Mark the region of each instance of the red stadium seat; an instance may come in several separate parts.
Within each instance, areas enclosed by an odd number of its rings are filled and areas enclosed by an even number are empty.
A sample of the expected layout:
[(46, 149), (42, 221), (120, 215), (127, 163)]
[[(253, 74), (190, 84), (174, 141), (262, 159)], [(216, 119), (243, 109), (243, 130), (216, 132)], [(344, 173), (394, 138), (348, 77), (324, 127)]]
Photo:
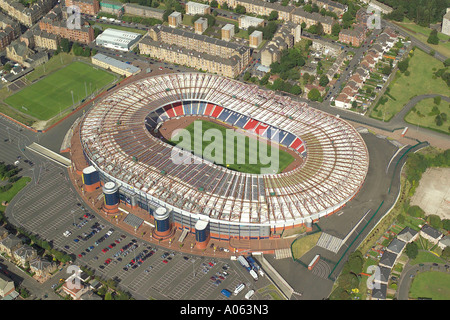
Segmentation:
[(174, 111), (172, 107), (172, 105), (167, 105), (169, 106), (165, 106), (164, 109), (169, 117), (170, 118), (174, 117), (176, 116)]
[(251, 119), (245, 124), (244, 129), (249, 130), (251, 130), (255, 128), (259, 123), (259, 121), (257, 120)]
[(208, 103), (206, 107), (206, 109), (204, 113), (204, 115), (209, 116), (210, 116), (213, 110), (214, 105), (209, 103)]
[(216, 105), (213, 112), (212, 111), (212, 115), (214, 118), (218, 118), (218, 117), (222, 111), (223, 109), (223, 107)]

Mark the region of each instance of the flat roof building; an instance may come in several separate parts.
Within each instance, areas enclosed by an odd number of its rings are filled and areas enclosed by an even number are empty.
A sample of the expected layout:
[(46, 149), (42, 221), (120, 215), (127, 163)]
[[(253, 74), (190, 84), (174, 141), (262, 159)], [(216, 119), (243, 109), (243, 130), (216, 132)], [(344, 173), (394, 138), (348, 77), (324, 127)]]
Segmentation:
[(135, 74), (140, 72), (141, 69), (132, 65), (113, 58), (100, 53), (98, 53), (92, 57), (92, 63), (101, 67), (105, 69), (109, 69), (114, 72), (123, 75), (127, 77)]
[(264, 24), (264, 19), (254, 17), (250, 16), (240, 16), (238, 22), (239, 20), (239, 28), (246, 30), (250, 27), (254, 27), (263, 26)]
[(141, 34), (120, 30), (108, 28), (95, 39), (97, 45), (117, 50), (125, 51), (129, 51), (138, 41), (141, 37)]
[(189, 2), (187, 3), (186, 4), (186, 14), (193, 15), (199, 14), (200, 15), (210, 14), (211, 12), (210, 6), (205, 4), (194, 2)]
[(249, 37), (249, 46), (253, 48), (257, 48), (261, 43), (263, 38), (263, 34), (261, 31), (255, 30)]
[(221, 30), (221, 34), (222, 40), (229, 41), (230, 41), (233, 36), (234, 36), (235, 32), (234, 33), (235, 26), (232, 24), (226, 24)]
[(179, 26), (182, 22), (182, 13), (175, 11), (169, 15), (168, 18), (168, 22), (170, 27), (174, 27), (175, 28)]

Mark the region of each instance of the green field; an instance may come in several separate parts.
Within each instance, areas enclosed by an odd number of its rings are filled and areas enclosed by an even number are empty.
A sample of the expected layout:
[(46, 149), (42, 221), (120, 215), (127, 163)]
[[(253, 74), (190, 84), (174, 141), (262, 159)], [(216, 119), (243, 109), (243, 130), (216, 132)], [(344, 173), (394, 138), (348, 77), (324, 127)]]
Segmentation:
[[(275, 173), (282, 172), (290, 163), (294, 161), (294, 157), (288, 153), (277, 148), (276, 150), (272, 149), (270, 145), (265, 142), (258, 141), (256, 138), (246, 136), (236, 132), (237, 139), (234, 141), (227, 141), (226, 134), (227, 128), (216, 123), (201, 120), (193, 122), (185, 128), (189, 134), (190, 140), (184, 139), (182, 134), (178, 134), (173, 137), (170, 142), (175, 145), (186, 150), (192, 151), (194, 148), (194, 133), (195, 123), (201, 123), (202, 129), (202, 137), (205, 137), (205, 132), (220, 136), (223, 140), (222, 149), (220, 148), (221, 144), (214, 139), (209, 140), (205, 138), (202, 139), (202, 153), (204, 158), (219, 165), (221, 165), (229, 169), (241, 172), (260, 174), (262, 168), (269, 168), (271, 165), (277, 169)], [(259, 158), (259, 154), (260, 146), (264, 143), (267, 147), (267, 152), (262, 152), (263, 155), (267, 154), (268, 161), (274, 159), (269, 163)], [(227, 153), (231, 154), (234, 148), (234, 161), (228, 161), (232, 163), (227, 163)], [(240, 139), (244, 140), (245, 137), (245, 146), (235, 143)], [(272, 150), (279, 153), (277, 158), (275, 154), (272, 154)], [(244, 153), (238, 153), (244, 150)], [(219, 156), (222, 151), (222, 157)], [(251, 160), (253, 157), (255, 161)], [(245, 153), (245, 159), (243, 156)], [(228, 157), (231, 158), (230, 154)]]
[(430, 47), (434, 50), (448, 57), (450, 56), (450, 37), (438, 31), (438, 38), (442, 41), (438, 45), (434, 45), (427, 42), (429, 36), (431, 32), (430, 28), (420, 26), (415, 23), (406, 19), (400, 23), (395, 23), (403, 28), (409, 34)]
[(420, 297), (424, 297), (431, 298), (434, 300), (450, 300), (450, 274), (441, 272), (435, 272), (431, 271), (420, 273), (414, 277), (410, 290), (409, 297), (416, 299)]
[(410, 73), (409, 77), (398, 72), (389, 86), (390, 90), (389, 95), (385, 94), (383, 97), (387, 97), (388, 101), (383, 105), (379, 105), (372, 110), (371, 117), (382, 120), (388, 121), (400, 111), (407, 103), (411, 99), (415, 96), (427, 94), (435, 94), (450, 95), (450, 90), (445, 82), (440, 78), (433, 79), (434, 73), (433, 69), (438, 70), (444, 68), (443, 63), (419, 49), (415, 49), (412, 59), (410, 58), (408, 70)]
[(104, 87), (115, 80), (116, 76), (103, 70), (95, 68), (88, 64), (80, 62), (74, 62), (69, 65), (57, 71), (12, 95), (5, 99), (4, 102), (16, 109), (40, 120), (48, 120), (55, 116), (66, 109), (72, 106), (72, 102), (79, 102), (97, 90)]
[(433, 113), (433, 107), (437, 107), (439, 109), (439, 113), (444, 113), (450, 116), (450, 104), (443, 99), (439, 105), (435, 105), (432, 97), (428, 99), (424, 99), (418, 103), (416, 105), (405, 117), (405, 121), (409, 123), (414, 125), (444, 132), (445, 133), (450, 134), (450, 121), (448, 120), (443, 123), (443, 125), (439, 126), (435, 123), (436, 114)]

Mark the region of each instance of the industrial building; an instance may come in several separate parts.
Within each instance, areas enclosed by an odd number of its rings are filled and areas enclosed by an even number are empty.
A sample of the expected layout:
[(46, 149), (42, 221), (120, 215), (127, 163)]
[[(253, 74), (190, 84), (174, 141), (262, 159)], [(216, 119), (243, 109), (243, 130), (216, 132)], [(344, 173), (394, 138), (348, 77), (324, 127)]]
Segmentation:
[(126, 31), (110, 28), (108, 28), (95, 39), (97, 45), (112, 49), (123, 51), (128, 51), (132, 49), (134, 45), (136, 45), (140, 38), (141, 38), (141, 34)]

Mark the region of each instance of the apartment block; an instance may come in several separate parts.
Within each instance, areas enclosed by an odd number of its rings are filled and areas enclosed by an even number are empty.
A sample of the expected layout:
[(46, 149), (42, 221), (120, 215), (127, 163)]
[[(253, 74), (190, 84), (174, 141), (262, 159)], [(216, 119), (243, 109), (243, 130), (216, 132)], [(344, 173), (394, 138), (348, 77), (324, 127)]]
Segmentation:
[(255, 27), (264, 26), (264, 19), (256, 18), (257, 17), (248, 16), (242, 15), (244, 16), (240, 16), (238, 20), (239, 24), (239, 28), (246, 30), (250, 27)]
[(249, 37), (249, 46), (252, 48), (256, 48), (261, 44), (263, 35), (261, 31), (255, 30)]
[(186, 14), (193, 15), (200, 14), (198, 15), (203, 15), (210, 14), (211, 12), (211, 7), (208, 5), (200, 3), (194, 2), (187, 2), (186, 4), (185, 11), (186, 9)]
[(175, 28), (179, 26), (182, 22), (182, 14), (179, 12), (177, 12), (175, 11), (168, 16), (168, 20), (169, 26)]
[(235, 25), (231, 24), (226, 24), (221, 30), (221, 36), (222, 40), (229, 41), (230, 41), (233, 36), (234, 36), (235, 32), (234, 33), (235, 27)]
[(38, 0), (29, 7), (25, 6), (17, 0), (0, 0), (0, 8), (7, 13), (7, 14), (26, 26), (30, 27), (45, 15), (56, 4), (57, 0)]
[(207, 19), (202, 17), (202, 18), (197, 19), (194, 23), (194, 29), (196, 34), (202, 34), (205, 32), (208, 27), (208, 21)]
[(95, 15), (100, 11), (100, 5), (99, 1), (95, 0), (65, 0), (65, 5), (66, 7), (75, 6), (79, 8), (80, 8), (80, 12), (86, 14), (94, 16)]

